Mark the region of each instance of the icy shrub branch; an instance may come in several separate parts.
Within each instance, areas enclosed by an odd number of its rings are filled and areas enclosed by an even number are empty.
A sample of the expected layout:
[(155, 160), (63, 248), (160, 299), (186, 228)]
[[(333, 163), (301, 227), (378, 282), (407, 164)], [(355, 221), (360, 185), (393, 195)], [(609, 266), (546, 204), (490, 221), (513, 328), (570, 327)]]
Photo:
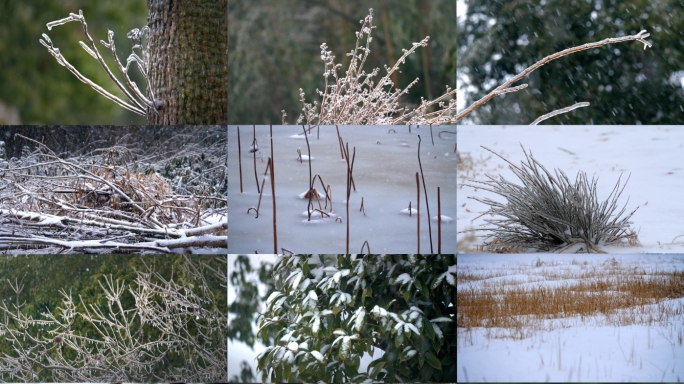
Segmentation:
[[(53, 44), (47, 34), (42, 34), (44, 39), (39, 40), (57, 60), (60, 65), (64, 66), (81, 81), (87, 84), (96, 91), (124, 108), (141, 115), (146, 115), (146, 108), (150, 107), (156, 113), (161, 107), (161, 102), (155, 99), (149, 80), (149, 61), (148, 52), (141, 39), (145, 33), (149, 32), (149, 28), (145, 26), (141, 31), (137, 28), (130, 31), (127, 35), (133, 43), (132, 52), (127, 59), (126, 66), (122, 65), (117, 55), (113, 37), (115, 32), (108, 30), (108, 42), (100, 40), (101, 44), (110, 50), (119, 70), (123, 74), (126, 84), (131, 91), (131, 93), (114, 75), (100, 54), (94, 41), (88, 32), (86, 22), (81, 9), (78, 15), (71, 12), (69, 17), (47, 23), (46, 25), (49, 31), (56, 26), (62, 25), (72, 21), (77, 21), (82, 24), (84, 33), (89, 44), (79, 41), (80, 46), (90, 55), (98, 61), (110, 78), (126, 96), (129, 102), (120, 99), (86, 77), (73, 67)], [(129, 77), (128, 70), (132, 62), (136, 63), (145, 80), (150, 97), (147, 97)], [(140, 56), (135, 53), (135, 49), (140, 49)]]
[[(13, 345), (13, 352), (0, 356), (0, 377), (11, 381), (48, 382), (223, 382), (227, 381), (227, 338), (226, 331), (227, 313), (222, 310), (209, 281), (218, 281), (224, 291), (227, 286), (226, 266), (215, 268), (201, 261), (186, 259), (180, 266), (185, 274), (183, 280), (173, 276), (168, 280), (148, 266), (147, 271), (136, 271), (137, 279), (127, 287), (125, 282), (110, 276), (98, 281), (103, 299), (100, 305), (86, 304), (75, 300), (62, 289), (63, 303), (53, 311), (42, 313), (42, 318), (35, 319), (22, 311), (23, 304), (8, 305), (4, 300), (0, 306), (3, 320), (0, 324), (0, 334)], [(24, 286), (18, 282), (12, 288), (18, 295)], [(216, 257), (217, 262), (224, 263), (225, 257)]]
[[(637, 41), (644, 44), (644, 49), (653, 45), (644, 39), (651, 35), (642, 29), (638, 34), (614, 38), (608, 38), (597, 42), (584, 44), (576, 47), (569, 48), (545, 57), (508, 80), (485, 96), (478, 100), (455, 116), (455, 122), (459, 121), (493, 98), (499, 95), (520, 90), (526, 88), (529, 84), (524, 84), (514, 87), (508, 88), (514, 83), (520, 80), (538, 68), (551, 61), (567, 55), (581, 51), (595, 48), (612, 43), (618, 43), (630, 41)], [(560, 109), (544, 115), (537, 119), (530, 125), (535, 125), (546, 119), (559, 114), (568, 112), (577, 108), (582, 107), (589, 106), (589, 102), (581, 102), (568, 107)]]
[[(304, 91), (300, 87), (300, 95), (303, 108), (297, 123), (305, 121), (309, 124), (363, 124), (374, 125), (417, 124), (438, 124), (453, 121), (456, 111), (456, 90), (447, 86), (445, 94), (432, 101), (422, 100), (420, 106), (409, 112), (407, 107), (399, 107), (399, 100), (419, 79), (417, 78), (404, 89), (392, 89), (394, 85), (390, 77), (417, 48), (428, 46), (429, 35), (419, 42), (414, 42), (409, 50), (403, 49), (403, 54), (391, 69), (385, 66), (386, 75), (376, 82), (374, 80), (381, 70), (377, 68), (368, 74), (363, 68), (370, 51), (373, 15), (373, 10), (369, 8), (369, 14), (361, 23), (361, 30), (356, 33), (357, 42), (354, 49), (346, 55), (352, 58), (343, 78), (337, 74), (342, 65), (334, 62), (335, 57), (324, 42), (321, 46), (321, 58), (325, 64), (324, 76), (326, 84), (323, 91), (316, 91), (323, 98), (319, 107), (317, 100), (312, 103), (306, 103)], [(333, 84), (329, 84), (330, 75), (334, 78)], [(434, 107), (438, 107), (437, 111), (430, 111)], [(365, 45), (361, 42), (365, 36)]]

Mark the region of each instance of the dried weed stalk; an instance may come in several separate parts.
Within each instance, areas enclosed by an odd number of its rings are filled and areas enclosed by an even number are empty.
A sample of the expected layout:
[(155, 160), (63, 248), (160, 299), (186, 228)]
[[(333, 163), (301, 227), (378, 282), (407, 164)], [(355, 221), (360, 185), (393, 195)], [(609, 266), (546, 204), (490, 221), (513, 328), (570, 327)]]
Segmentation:
[(588, 179), (585, 172), (579, 172), (573, 184), (562, 170), (555, 169), (555, 176), (523, 149), (527, 160), (519, 167), (487, 148), (481, 147), (508, 162), (510, 170), (522, 181), (522, 185), (515, 184), (500, 176), (496, 178), (488, 175), (489, 180), (483, 182), (471, 180), (474, 184), (463, 184), (473, 188), (480, 188), (497, 194), (505, 198), (507, 202), (502, 203), (486, 198), (468, 197), (490, 206), (489, 210), (477, 217), (487, 214), (504, 217), (484, 220), (493, 227), (478, 229), (492, 232), (482, 237), (492, 240), (485, 241), (484, 248), (490, 251), (520, 247), (562, 251), (576, 244), (585, 244), (587, 252), (604, 253), (597, 247), (601, 244), (613, 244), (625, 241), (631, 245), (637, 244), (636, 234), (629, 226), (631, 217), (638, 207), (624, 217), (626, 203), (619, 212), (615, 213), (618, 207), (617, 202), (627, 182), (620, 189), (620, 178), (605, 201), (599, 201), (596, 189), (598, 178)]
[[(304, 91), (300, 87), (300, 97), (304, 107), (297, 123), (305, 122), (311, 125), (321, 124), (376, 125), (416, 124), (424, 125), (439, 124), (454, 121), (456, 113), (456, 90), (447, 86), (445, 94), (432, 101), (422, 100), (420, 106), (409, 112), (408, 108), (399, 106), (399, 98), (408, 92), (410, 88), (418, 82), (418, 77), (404, 89), (391, 89), (394, 85), (390, 76), (404, 63), (406, 58), (418, 48), (428, 46), (429, 36), (416, 43), (408, 50), (404, 49), (401, 57), (392, 68), (385, 67), (386, 75), (376, 82), (380, 69), (376, 68), (369, 74), (362, 68), (370, 52), (371, 34), (373, 27), (373, 10), (369, 8), (369, 14), (361, 23), (361, 30), (356, 33), (357, 42), (354, 49), (347, 55), (352, 57), (344, 77), (340, 77), (337, 72), (341, 65), (334, 62), (335, 57), (324, 42), (321, 46), (321, 58), (325, 64), (324, 76), (326, 83), (324, 91), (316, 90), (322, 99), (319, 107), (317, 100), (312, 103), (306, 103)], [(334, 84), (329, 84), (329, 76), (334, 77)], [(365, 36), (365, 45), (361, 42)], [(434, 107), (439, 108), (433, 111)]]

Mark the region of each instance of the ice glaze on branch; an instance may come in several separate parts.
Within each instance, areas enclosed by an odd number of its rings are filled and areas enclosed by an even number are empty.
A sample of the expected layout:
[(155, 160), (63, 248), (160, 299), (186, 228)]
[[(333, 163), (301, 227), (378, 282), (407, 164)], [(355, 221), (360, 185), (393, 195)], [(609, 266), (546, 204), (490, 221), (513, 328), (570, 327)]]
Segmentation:
[[(457, 114), (455, 122), (457, 122), (496, 96), (501, 94), (515, 91), (526, 88), (528, 84), (523, 84), (513, 88), (508, 88), (513, 84), (543, 65), (551, 61), (564, 56), (581, 51), (590, 49), (613, 43), (619, 43), (629, 41), (638, 41), (644, 44), (644, 49), (653, 45), (644, 39), (651, 35), (642, 29), (638, 34), (628, 36), (613, 38), (608, 38), (597, 42), (584, 44), (576, 47), (569, 48), (545, 57), (499, 86), (488, 94), (475, 102), (463, 111)], [(574, 106), (562, 109), (554, 112), (563, 113), (584, 105), (575, 104)]]

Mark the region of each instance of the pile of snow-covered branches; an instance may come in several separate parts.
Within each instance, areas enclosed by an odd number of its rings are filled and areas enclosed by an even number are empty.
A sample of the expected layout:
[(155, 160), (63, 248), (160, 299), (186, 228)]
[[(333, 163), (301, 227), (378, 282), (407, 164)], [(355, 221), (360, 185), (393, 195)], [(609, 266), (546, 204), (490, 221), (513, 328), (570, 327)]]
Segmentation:
[[(171, 150), (174, 146), (167, 142), (154, 148), (137, 148), (124, 137), (114, 146), (92, 150), (88, 154), (69, 157), (59, 156), (44, 145), (30, 138), (17, 134), (15, 137), (35, 146), (36, 150), (29, 150), (27, 145), (20, 159), (12, 158), (0, 166), (0, 251), (12, 252), (20, 250), (95, 252), (176, 252), (201, 253), (221, 252), (227, 245), (227, 203), (225, 193), (227, 187), (225, 141), (211, 139), (212, 143), (206, 147), (195, 144), (184, 147), (180, 150)], [(184, 134), (178, 133), (172, 140), (180, 140)]]

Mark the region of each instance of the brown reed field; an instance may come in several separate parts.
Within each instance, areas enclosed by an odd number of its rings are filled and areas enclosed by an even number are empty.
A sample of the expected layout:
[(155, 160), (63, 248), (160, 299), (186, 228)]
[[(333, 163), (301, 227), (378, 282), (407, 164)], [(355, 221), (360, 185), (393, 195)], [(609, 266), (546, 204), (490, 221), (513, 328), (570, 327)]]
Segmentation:
[[(594, 261), (568, 259), (556, 261), (547, 259), (543, 261), (539, 259), (531, 263), (515, 263), (499, 269), (486, 267), (460, 266), (457, 271), (457, 325), (459, 337), (467, 337), (469, 331), (475, 327), (487, 328), (487, 337), (523, 339), (538, 331), (585, 325), (608, 326), (625, 326), (634, 324), (657, 325), (670, 320), (684, 318), (684, 301), (673, 302), (669, 299), (684, 298), (684, 269), (662, 270), (659, 263), (650, 268), (644, 265), (623, 262), (615, 258), (598, 258)], [(680, 328), (672, 339), (681, 346), (684, 341), (684, 332)]]

